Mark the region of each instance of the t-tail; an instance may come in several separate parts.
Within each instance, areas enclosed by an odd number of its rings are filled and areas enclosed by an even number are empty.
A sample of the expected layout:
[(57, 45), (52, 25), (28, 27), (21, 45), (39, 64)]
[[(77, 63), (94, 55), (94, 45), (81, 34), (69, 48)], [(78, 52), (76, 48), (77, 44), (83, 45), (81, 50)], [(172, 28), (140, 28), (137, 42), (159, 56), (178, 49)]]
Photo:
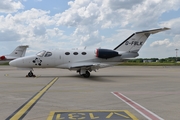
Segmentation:
[(16, 58), (25, 56), (26, 50), (29, 46), (27, 45), (23, 45), (19, 46), (10, 54), (7, 56), (15, 57)]
[(139, 32), (134, 33), (123, 42), (115, 48), (114, 49), (114, 50), (119, 51), (127, 52), (138, 53), (138, 52), (145, 42), (150, 35), (153, 34), (163, 31), (171, 29), (169, 28), (161, 28), (159, 29), (147, 30)]

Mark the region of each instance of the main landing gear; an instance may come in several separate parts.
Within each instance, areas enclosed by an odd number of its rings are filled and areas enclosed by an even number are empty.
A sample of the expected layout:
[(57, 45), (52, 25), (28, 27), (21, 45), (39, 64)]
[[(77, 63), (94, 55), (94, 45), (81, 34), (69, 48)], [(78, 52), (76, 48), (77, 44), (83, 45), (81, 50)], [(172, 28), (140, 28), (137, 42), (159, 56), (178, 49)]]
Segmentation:
[(86, 70), (77, 70), (78, 73), (85, 78), (89, 78), (90, 76), (90, 72)]
[(27, 77), (36, 77), (31, 70), (28, 74), (28, 75), (25, 76)]
[(88, 71), (86, 71), (84, 75), (83, 73), (83, 77), (85, 78), (89, 78), (90, 76), (90, 72)]

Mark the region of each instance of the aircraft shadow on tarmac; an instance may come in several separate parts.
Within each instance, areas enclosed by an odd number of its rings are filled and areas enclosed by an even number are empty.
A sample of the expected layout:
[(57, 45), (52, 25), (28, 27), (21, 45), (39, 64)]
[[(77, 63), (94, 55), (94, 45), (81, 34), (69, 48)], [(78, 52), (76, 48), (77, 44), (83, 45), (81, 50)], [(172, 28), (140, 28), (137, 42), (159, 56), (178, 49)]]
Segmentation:
[[(67, 75), (69, 76), (62, 75), (58, 76), (57, 74), (57, 76), (51, 75), (53, 76), (48, 75), (50, 76), (44, 75), (37, 75), (37, 77), (35, 77), (36, 79), (41, 78), (50, 78), (50, 79), (52, 78), (59, 77), (59, 79), (65, 78), (69, 78), (73, 80), (73, 79), (77, 79), (78, 78), (80, 80), (86, 81), (90, 81), (105, 82), (115, 82), (114, 78), (117, 79), (122, 80), (120, 79), (127, 78), (125, 79), (129, 78), (127, 79), (132, 80), (135, 78), (142, 78), (147, 77), (145, 78), (149, 77), (153, 78), (151, 77), (156, 77), (158, 76), (153, 76), (137, 75), (92, 75), (91, 77), (87, 78), (81, 77), (83, 76), (75, 75)], [(21, 78), (23, 78), (23, 77), (22, 75), (22, 77), (18, 76)], [(24, 77), (25, 78), (29, 78), (28, 77)], [(113, 79), (111, 79), (112, 77)]]

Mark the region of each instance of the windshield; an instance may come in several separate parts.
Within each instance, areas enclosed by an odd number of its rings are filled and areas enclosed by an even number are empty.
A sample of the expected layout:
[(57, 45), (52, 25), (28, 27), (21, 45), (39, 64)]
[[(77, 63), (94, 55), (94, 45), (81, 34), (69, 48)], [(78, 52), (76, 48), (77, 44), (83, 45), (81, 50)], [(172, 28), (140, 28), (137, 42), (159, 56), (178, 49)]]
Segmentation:
[(51, 52), (47, 52), (44, 57), (48, 57), (52, 56), (52, 53)]
[(44, 50), (39, 52), (36, 54), (36, 55), (40, 57), (41, 57), (47, 52)]

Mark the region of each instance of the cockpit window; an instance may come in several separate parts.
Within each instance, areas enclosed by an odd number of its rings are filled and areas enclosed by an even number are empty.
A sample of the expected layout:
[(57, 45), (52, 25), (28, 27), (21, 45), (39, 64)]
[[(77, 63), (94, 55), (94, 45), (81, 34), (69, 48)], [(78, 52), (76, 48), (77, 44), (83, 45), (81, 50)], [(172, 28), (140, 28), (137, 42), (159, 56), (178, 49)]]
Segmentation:
[(41, 57), (47, 52), (44, 50), (39, 52), (36, 54), (36, 55), (40, 57)]
[(44, 57), (48, 57), (52, 56), (52, 53), (51, 52), (47, 52)]

